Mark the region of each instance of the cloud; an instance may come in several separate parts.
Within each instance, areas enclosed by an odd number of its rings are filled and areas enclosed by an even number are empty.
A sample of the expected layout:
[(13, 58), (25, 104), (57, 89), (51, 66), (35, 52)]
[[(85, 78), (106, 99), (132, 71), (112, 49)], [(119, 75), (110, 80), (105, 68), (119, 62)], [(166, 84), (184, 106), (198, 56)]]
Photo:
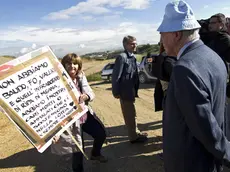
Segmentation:
[(69, 19), (70, 17), (70, 16), (66, 14), (62, 14), (65, 13), (61, 11), (59, 12), (55, 12), (51, 13), (46, 16), (45, 16), (41, 19), (50, 20), (56, 20), (61, 19), (61, 20), (65, 19)]
[(43, 19), (50, 20), (67, 19), (71, 18), (70, 17), (88, 13), (88, 14), (97, 15), (108, 13), (110, 12), (110, 10), (104, 7), (100, 6), (94, 6), (89, 2), (81, 2), (74, 6), (73, 6), (67, 9), (56, 12), (53, 12), (44, 17), (43, 18)]
[(86, 47), (85, 44), (81, 44), (80, 43), (79, 48), (85, 48)]
[(93, 20), (96, 19), (92, 16), (82, 16), (81, 19), (86, 20)]
[(140, 10), (148, 8), (150, 4), (150, 1), (144, 0), (137, 0), (135, 1), (131, 0), (133, 1), (128, 1), (124, 2), (124, 9), (139, 9)]
[(230, 10), (230, 7), (223, 7), (222, 10)]
[(101, 15), (108, 14), (121, 15), (116, 12), (111, 11), (112, 8), (119, 7), (126, 9), (130, 9), (141, 10), (148, 8), (150, 6), (150, 2), (156, 0), (118, 0), (114, 1), (108, 0), (86, 0), (88, 1), (78, 3), (78, 4), (69, 8), (55, 12), (50, 13), (42, 18), (42, 19), (49, 20), (62, 20), (69, 19), (74, 16), (78, 16), (82, 14), (85, 15)]
[(203, 9), (204, 7), (204, 9), (209, 8), (209, 5), (204, 5)]
[(22, 49), (18, 52), (14, 53), (16, 55), (22, 55), (36, 49), (37, 47), (38, 46), (34, 43), (30, 46), (32, 47), (26, 47), (20, 48)]
[[(36, 48), (47, 45), (51, 46), (55, 51), (56, 56), (62, 56), (69, 52), (75, 52), (78, 54), (83, 54), (89, 52), (104, 50), (108, 50), (116, 48), (122, 47), (122, 40), (124, 36), (129, 35), (137, 36), (138, 44), (147, 43), (157, 43), (159, 40), (159, 34), (156, 30), (157, 26), (152, 24), (142, 23), (123, 22), (109, 27), (102, 26), (103, 28), (98, 27), (98, 28), (89, 29), (69, 28), (41, 28), (21, 27), (17, 27), (18, 30), (15, 33), (15, 28), (7, 30), (0, 30), (0, 33), (7, 35), (2, 37), (0, 44), (1, 53), (18, 54), (22, 54), (31, 51)], [(1, 42), (7, 42), (12, 43), (7, 46), (3, 43), (1, 47)], [(36, 35), (31, 37), (31, 34)], [(11, 48), (16, 47), (13, 49)]]
[(59, 44), (61, 43), (66, 44), (80, 42), (96, 40), (101, 39), (106, 39), (111, 38), (115, 36), (124, 34), (129, 33), (135, 33), (137, 29), (136, 28), (136, 27), (129, 23), (121, 23), (121, 24), (114, 28), (106, 28), (100, 29), (102, 28), (92, 29), (83, 29), (81, 30), (73, 28), (48, 28), (46, 29), (42, 28), (34, 30), (33, 30), (29, 27), (18, 27), (18, 28), (17, 32), (11, 30), (5, 31), (6, 32), (0, 30), (0, 32), (4, 32), (4, 34), (8, 36), (2, 37), (3, 40), (8, 41), (12, 41), (18, 39), (28, 42), (32, 42), (42, 44)]
[(28, 48), (22, 48), (20, 51), (21, 54), (23, 54), (28, 52)]
[(34, 42), (31, 47), (32, 49), (36, 49), (37, 46)]

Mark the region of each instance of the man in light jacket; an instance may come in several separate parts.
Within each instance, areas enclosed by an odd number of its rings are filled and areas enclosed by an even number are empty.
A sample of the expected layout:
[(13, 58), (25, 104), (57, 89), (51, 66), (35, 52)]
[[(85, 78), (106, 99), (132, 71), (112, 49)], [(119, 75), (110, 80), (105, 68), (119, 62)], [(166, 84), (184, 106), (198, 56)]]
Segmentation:
[(205, 45), (199, 38), (199, 25), (190, 6), (185, 1), (176, 1), (166, 5), (164, 18), (158, 29), (161, 35), (163, 44), (166, 52), (174, 52), (177, 56), (178, 60), (174, 66), (167, 91), (167, 95), (163, 113), (163, 155), (165, 170), (167, 172), (218, 172), (222, 170), (222, 163), (230, 167), (230, 143), (226, 138), (223, 131), (224, 119), (224, 114), (226, 87), (226, 82), (227, 74), (225, 65), (222, 59), (212, 50)]

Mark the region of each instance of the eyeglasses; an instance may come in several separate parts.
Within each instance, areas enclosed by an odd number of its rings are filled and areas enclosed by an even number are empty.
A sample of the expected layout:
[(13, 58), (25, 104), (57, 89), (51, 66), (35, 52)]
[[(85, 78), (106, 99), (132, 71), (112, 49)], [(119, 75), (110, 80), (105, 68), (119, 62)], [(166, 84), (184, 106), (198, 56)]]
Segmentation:
[(129, 45), (136, 46), (137, 46), (137, 43), (129, 43)]
[(209, 22), (209, 24), (213, 24), (220, 23), (219, 21), (215, 21), (213, 22)]

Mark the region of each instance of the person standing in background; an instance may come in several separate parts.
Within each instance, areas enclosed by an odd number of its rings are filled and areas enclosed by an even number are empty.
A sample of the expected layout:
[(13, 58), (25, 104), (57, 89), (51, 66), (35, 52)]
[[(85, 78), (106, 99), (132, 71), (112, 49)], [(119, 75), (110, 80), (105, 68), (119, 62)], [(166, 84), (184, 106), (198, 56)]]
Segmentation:
[(125, 50), (123, 54), (122, 52), (116, 59), (113, 71), (112, 78), (112, 92), (114, 97), (121, 100), (120, 101), (121, 107), (124, 118), (125, 123), (128, 130), (128, 134), (130, 142), (133, 143), (142, 143), (146, 141), (147, 141), (147, 133), (141, 133), (138, 128), (136, 122), (136, 116), (135, 101), (135, 97), (138, 97), (139, 82), (138, 71), (136, 61), (136, 57), (135, 59), (134, 53), (136, 50), (137, 45), (136, 38), (132, 36), (127, 36), (123, 38), (123, 46)]

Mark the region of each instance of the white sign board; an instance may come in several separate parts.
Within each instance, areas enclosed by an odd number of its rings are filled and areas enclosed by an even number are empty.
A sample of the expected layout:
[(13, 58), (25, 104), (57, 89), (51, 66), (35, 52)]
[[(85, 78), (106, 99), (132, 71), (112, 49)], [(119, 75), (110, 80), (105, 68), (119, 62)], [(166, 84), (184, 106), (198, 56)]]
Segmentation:
[(83, 109), (78, 105), (79, 92), (78, 92), (69, 76), (53, 53), (49, 47), (44, 47), (33, 52), (29, 53), (10, 62), (0, 66), (0, 105), (4, 110), (9, 118), (15, 123), (20, 130), (38, 150), (39, 152), (43, 152), (51, 143), (52, 138), (55, 134), (63, 132), (66, 126), (82, 116), (87, 110), (87, 108)]

